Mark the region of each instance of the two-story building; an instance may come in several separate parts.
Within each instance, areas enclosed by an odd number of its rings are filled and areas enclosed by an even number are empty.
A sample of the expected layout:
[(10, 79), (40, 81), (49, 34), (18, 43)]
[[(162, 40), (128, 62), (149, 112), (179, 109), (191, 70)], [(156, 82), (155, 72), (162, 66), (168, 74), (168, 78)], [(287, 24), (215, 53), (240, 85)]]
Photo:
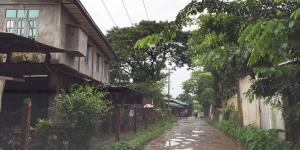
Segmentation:
[[(2, 102), (2, 111), (15, 111), (19, 109), (23, 99), (26, 97), (31, 97), (36, 107), (48, 108), (53, 96), (59, 88), (63, 88), (75, 83), (92, 82), (109, 84), (109, 76), (110, 64), (116, 57), (115, 53), (100, 30), (79, 0), (0, 0), (0, 31), (8, 33), (13, 33), (33, 40), (23, 40), (17, 36), (7, 36), (1, 33), (0, 44), (7, 46), (4, 51), (0, 49), (0, 75), (21, 78), (25, 78), (25, 83), (19, 83), (7, 82), (4, 91)], [(35, 48), (39, 49), (46, 48), (35, 53)], [(48, 57), (50, 63), (45, 63)], [(9, 50), (10, 42), (12, 48)], [(52, 50), (48, 52), (47, 48)]]

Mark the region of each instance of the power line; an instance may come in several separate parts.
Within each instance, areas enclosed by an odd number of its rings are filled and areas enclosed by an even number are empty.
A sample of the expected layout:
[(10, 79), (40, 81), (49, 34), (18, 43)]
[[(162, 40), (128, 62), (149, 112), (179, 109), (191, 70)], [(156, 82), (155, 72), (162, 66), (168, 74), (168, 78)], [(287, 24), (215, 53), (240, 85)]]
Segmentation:
[(116, 25), (117, 27), (116, 23), (111, 14), (103, 0), (101, 0), (103, 5), (104, 5), (105, 8), (110, 17), (110, 18), (112, 21), (115, 27)]
[(128, 18), (131, 24), (133, 25), (132, 21), (129, 14), (124, 2), (124, 0), (122, 0), (122, 3), (125, 10)]
[(144, 0), (142, 0), (145, 12), (146, 12), (147, 19), (149, 20), (148, 11), (147, 13), (146, 5)]

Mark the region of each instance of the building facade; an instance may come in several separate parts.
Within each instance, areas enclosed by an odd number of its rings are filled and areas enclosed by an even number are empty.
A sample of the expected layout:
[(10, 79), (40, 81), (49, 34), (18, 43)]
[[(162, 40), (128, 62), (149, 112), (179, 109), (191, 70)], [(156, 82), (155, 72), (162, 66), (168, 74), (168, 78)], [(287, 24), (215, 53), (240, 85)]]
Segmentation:
[(51, 116), (52, 111), (50, 109), (53, 104), (55, 96), (59, 90), (69, 88), (75, 84), (109, 84), (109, 72), (111, 62), (116, 59), (116, 55), (103, 34), (79, 0), (0, 0), (0, 76), (7, 76), (17, 78), (24, 79), (24, 82), (15, 82), (7, 81), (3, 89), (3, 93), (0, 99), (2, 105), (0, 112), (15, 112), (20, 111), (25, 98), (32, 98), (32, 118), (35, 119)]
[[(109, 70), (111, 62), (116, 58), (115, 53), (107, 42), (105, 37), (85, 9), (79, 0), (0, 0), (0, 30), (4, 32), (8, 32), (34, 39), (44, 44), (66, 50), (79, 52), (85, 57), (75, 57), (70, 54), (64, 53), (59, 53), (51, 54), (51, 63), (55, 63), (64, 64), (94, 79), (103, 83), (109, 83)], [(38, 57), (42, 58), (43, 56)]]

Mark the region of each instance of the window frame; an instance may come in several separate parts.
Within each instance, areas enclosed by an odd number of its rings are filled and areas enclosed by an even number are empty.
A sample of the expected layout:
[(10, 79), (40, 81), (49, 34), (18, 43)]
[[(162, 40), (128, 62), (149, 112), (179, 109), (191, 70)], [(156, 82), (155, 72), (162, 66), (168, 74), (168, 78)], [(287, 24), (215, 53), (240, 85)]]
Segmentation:
[[(24, 30), (24, 34), (20, 36), (29, 37), (27, 38), (32, 38), (37, 40), (38, 38), (39, 29), (39, 25), (40, 9), (25, 9), (26, 13), (27, 11), (27, 16), (25, 17), (18, 17), (19, 10), (20, 11), (24, 11), (24, 9), (5, 9), (5, 22), (4, 31), (8, 31), (7, 22), (12, 20), (13, 24), (12, 32), (8, 32), (10, 33), (13, 33), (19, 35), (18, 31), (19, 27), (18, 25), (19, 21), (25, 21)], [(31, 10), (36, 11), (39, 13), (37, 17), (29, 17), (29, 13)], [(8, 10), (12, 10), (16, 11), (14, 17), (7, 17), (7, 11), (10, 11)], [(34, 38), (33, 38), (32, 34), (30, 37), (30, 32), (32, 28), (33, 30), (34, 28), (35, 32)], [(31, 27), (30, 23), (31, 21), (35, 22), (35, 26), (33, 27)]]

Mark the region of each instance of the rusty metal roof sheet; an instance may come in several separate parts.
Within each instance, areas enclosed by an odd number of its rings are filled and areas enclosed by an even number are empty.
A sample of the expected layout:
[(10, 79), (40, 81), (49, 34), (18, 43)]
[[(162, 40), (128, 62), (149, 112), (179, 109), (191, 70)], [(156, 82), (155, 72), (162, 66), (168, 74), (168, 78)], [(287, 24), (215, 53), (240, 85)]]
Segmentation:
[(84, 57), (84, 55), (77, 51), (74, 51), (61, 49), (44, 44), (29, 38), (17, 35), (13, 33), (10, 33), (0, 32), (0, 53), (22, 52), (31, 52), (50, 53), (67, 53), (72, 55), (76, 57)]

